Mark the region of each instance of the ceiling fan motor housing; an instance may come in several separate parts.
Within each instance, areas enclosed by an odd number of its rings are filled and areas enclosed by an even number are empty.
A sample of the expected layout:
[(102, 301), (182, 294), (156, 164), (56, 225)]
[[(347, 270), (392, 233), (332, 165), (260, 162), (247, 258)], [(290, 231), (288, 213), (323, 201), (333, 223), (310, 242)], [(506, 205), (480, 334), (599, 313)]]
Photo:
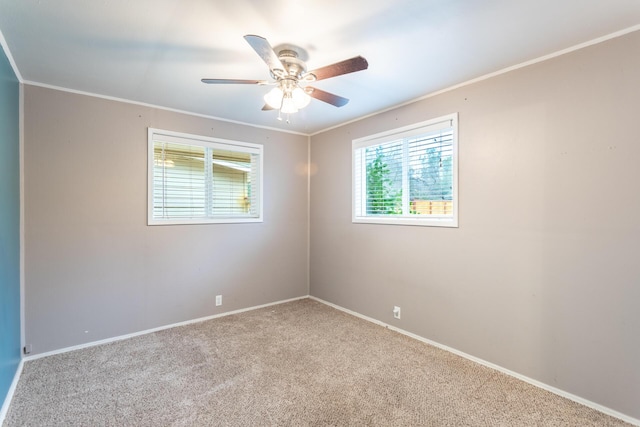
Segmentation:
[(280, 76), (274, 75), (274, 78), (284, 78), (287, 76), (292, 77), (296, 80), (300, 80), (302, 76), (306, 71), (306, 66), (305, 62), (298, 58), (298, 54), (296, 51), (288, 49), (284, 49), (279, 52), (278, 57), (281, 62), (285, 68), (285, 72), (284, 76)]

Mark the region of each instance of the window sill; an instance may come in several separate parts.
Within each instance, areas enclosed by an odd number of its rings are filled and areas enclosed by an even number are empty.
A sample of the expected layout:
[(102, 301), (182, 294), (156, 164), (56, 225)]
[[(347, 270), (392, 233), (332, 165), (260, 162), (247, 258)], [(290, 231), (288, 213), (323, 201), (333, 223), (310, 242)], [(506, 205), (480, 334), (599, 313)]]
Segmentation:
[(165, 220), (157, 219), (148, 219), (147, 225), (151, 226), (176, 225), (186, 225), (209, 224), (223, 224), (246, 223), (259, 223), (263, 222), (263, 218), (197, 218), (195, 219), (169, 219)]
[(434, 218), (414, 218), (400, 217), (396, 218), (382, 217), (352, 217), (352, 223), (374, 224), (391, 225), (425, 226), (430, 227), (439, 227), (458, 228), (458, 222), (456, 218), (444, 218), (440, 219)]

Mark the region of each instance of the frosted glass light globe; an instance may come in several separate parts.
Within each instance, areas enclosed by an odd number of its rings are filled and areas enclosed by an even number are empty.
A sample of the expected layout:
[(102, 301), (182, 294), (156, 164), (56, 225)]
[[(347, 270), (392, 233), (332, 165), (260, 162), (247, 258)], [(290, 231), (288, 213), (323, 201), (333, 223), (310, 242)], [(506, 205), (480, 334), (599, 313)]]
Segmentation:
[(282, 101), (281, 113), (288, 114), (296, 113), (298, 110), (293, 99), (290, 94), (286, 94)]
[(301, 88), (300, 87), (296, 87), (293, 91), (292, 93), (292, 97), (297, 109), (301, 109), (305, 107), (309, 104), (310, 100), (310, 96)]
[(280, 109), (282, 104), (283, 98), (283, 91), (279, 87), (275, 87), (263, 97), (267, 105), (274, 109)]

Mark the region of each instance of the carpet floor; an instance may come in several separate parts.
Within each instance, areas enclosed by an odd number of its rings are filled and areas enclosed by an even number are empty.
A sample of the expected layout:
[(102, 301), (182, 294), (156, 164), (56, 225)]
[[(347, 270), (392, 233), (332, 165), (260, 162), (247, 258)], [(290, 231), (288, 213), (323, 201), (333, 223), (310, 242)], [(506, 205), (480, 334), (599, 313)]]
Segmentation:
[(26, 362), (4, 425), (5, 426), (370, 426), (630, 426), (622, 421), (543, 390), (486, 367), (308, 299), (296, 301), (157, 332), (112, 343), (47, 357)]

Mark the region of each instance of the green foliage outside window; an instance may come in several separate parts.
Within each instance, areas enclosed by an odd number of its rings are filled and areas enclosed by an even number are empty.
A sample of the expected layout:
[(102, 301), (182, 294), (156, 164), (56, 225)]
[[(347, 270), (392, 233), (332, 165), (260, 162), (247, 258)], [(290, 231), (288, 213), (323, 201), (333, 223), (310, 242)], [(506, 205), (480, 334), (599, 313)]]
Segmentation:
[(392, 184), (394, 183), (390, 177), (391, 171), (384, 159), (384, 155), (380, 147), (376, 147), (376, 157), (371, 163), (367, 164), (366, 176), (367, 180), (366, 186), (367, 190), (367, 196), (366, 200), (367, 206), (367, 214), (376, 215), (402, 214), (402, 190), (394, 190)]
[(432, 148), (428, 148), (425, 155), (420, 155), (420, 167), (410, 169), (410, 186), (411, 190), (410, 194), (411, 200), (452, 200), (453, 192), (452, 157), (449, 155), (443, 156), (438, 149)]

